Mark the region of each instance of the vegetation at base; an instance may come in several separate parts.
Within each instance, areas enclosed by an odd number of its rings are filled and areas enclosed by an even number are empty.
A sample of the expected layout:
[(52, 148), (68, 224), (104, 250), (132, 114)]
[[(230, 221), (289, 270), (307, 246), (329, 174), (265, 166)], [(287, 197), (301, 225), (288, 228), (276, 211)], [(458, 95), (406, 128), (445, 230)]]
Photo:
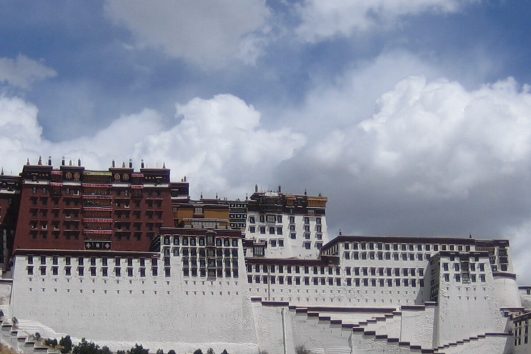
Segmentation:
[(59, 342), (59, 345), (62, 347), (61, 352), (62, 354), (66, 354), (71, 352), (72, 350), (72, 341), (70, 337), (70, 336), (67, 335), (66, 337), (62, 337)]
[(312, 354), (310, 350), (306, 349), (305, 346), (301, 345), (296, 347), (296, 354)]
[[(101, 347), (94, 343), (90, 342), (83, 338), (80, 343), (74, 346), (70, 337), (71, 336), (64, 336), (60, 340), (48, 338), (44, 340), (44, 344), (49, 347), (60, 349), (61, 353), (66, 354), (70, 353), (75, 354), (113, 354), (110, 349), (106, 346)], [(116, 351), (116, 354), (149, 354), (149, 350), (138, 344), (135, 344), (135, 346), (128, 350), (120, 350)], [(36, 340), (41, 340), (41, 336), (38, 332), (33, 335)], [(196, 349), (192, 354), (203, 354), (202, 349)], [(209, 348), (206, 352), (206, 354), (216, 354), (212, 348)], [(156, 350), (156, 354), (165, 354), (162, 349)], [(0, 354), (18, 354), (15, 352), (0, 352)], [(166, 354), (177, 354), (173, 349)], [(220, 354), (229, 354), (225, 348)], [(264, 351), (261, 351), (260, 354), (268, 354)], [(0, 351), (2, 347), (0, 344)], [(7, 346), (6, 349), (10, 350)]]
[(77, 345), (73, 347), (72, 352), (74, 354), (112, 354), (112, 353), (108, 347), (104, 346), (100, 348), (99, 346), (92, 342), (87, 342), (85, 338), (82, 338), (81, 342)]
[(19, 354), (16, 351), (5, 345), (1, 344), (0, 345), (0, 354)]

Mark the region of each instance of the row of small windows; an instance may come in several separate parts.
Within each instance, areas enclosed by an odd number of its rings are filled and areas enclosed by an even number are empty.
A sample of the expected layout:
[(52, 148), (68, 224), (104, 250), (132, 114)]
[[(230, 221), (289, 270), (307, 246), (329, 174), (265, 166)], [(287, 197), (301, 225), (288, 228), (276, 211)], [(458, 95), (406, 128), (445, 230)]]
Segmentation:
[(351, 259), (356, 260), (377, 260), (392, 260), (399, 261), (399, 260), (408, 261), (406, 260), (412, 261), (416, 260), (421, 261), (430, 259), (430, 254), (416, 253), (410, 253), (380, 252), (356, 252), (344, 251), (343, 258), (347, 260)]
[[(201, 237), (185, 236), (181, 237), (177, 236), (164, 235), (163, 240), (163, 245), (170, 245), (172, 244), (177, 246), (181, 244), (184, 246), (194, 246), (198, 245), (201, 246), (210, 245), (214, 245), (214, 240), (213, 236)], [(215, 245), (218, 247), (224, 246), (225, 247), (238, 247), (238, 239), (236, 238), (228, 239), (230, 238), (215, 238)]]
[(397, 250), (406, 251), (437, 251), (441, 250), (444, 251), (448, 250), (453, 251), (455, 250), (460, 251), (470, 251), (470, 245), (462, 246), (464, 245), (451, 245), (441, 244), (443, 245), (435, 244), (416, 244), (376, 243), (370, 242), (366, 243), (362, 243), (354, 242), (352, 243), (346, 242), (343, 243), (345, 251), (350, 249), (355, 250), (390, 250), (399, 251)]
[(248, 283), (263, 284), (309, 285), (338, 286), (354, 286), (358, 287), (362, 286), (367, 287), (402, 287), (424, 287), (424, 279), (386, 279), (352, 278), (343, 279), (339, 278), (311, 277), (272, 276), (262, 275), (248, 275)]
[[(302, 266), (266, 265), (254, 264), (256, 265), (247, 264), (247, 272), (250, 273), (254, 272), (257, 273), (284, 273), (311, 274), (318, 275), (316, 274), (341, 275), (342, 273), (340, 267), (308, 266)], [(372, 276), (417, 276), (424, 277), (424, 268), (406, 268), (362, 267), (345, 267), (344, 271), (347, 276), (353, 275), (358, 276), (362, 275), (365, 276), (371, 275)]]
[[(260, 216), (259, 214), (259, 222), (264, 223), (264, 222), (271, 223), (282, 223), (283, 217), (282, 215), (275, 215), (269, 214), (265, 215), (261, 214)], [(249, 223), (251, 224), (255, 224), (256, 222), (256, 217), (254, 216), (249, 216)], [(320, 217), (316, 217), (314, 222), (318, 225), (322, 225), (322, 221)], [(310, 223), (310, 217), (304, 217), (303, 220), (305, 225), (309, 225)], [(289, 216), (289, 223), (294, 225), (295, 221), (295, 216)]]
[(169, 255), (188, 257), (188, 256), (195, 257), (199, 255), (199, 257), (223, 257), (221, 256), (229, 257), (238, 258), (238, 249), (236, 248), (213, 249), (209, 248), (207, 249), (203, 248), (185, 247), (179, 248), (181, 247), (164, 247), (163, 252), (164, 256), (171, 256)]
[[(480, 272), (484, 272), (485, 270), (485, 264), (483, 263), (477, 263), (478, 267), (476, 267), (476, 263), (469, 263), (468, 265), (468, 269), (466, 269), (459, 263), (452, 263), (453, 267), (452, 267), (454, 271), (462, 271), (460, 270), (467, 271), (476, 271), (478, 268)], [(442, 263), (443, 269), (445, 271), (449, 271), (449, 263)]]
[[(454, 274), (453, 278), (455, 282), (461, 282), (466, 283), (473, 282), (473, 283), (477, 282), (478, 278), (476, 274), (472, 274), (468, 275)], [(445, 282), (449, 282), (450, 280), (450, 274), (443, 274), (443, 278)], [(486, 278), (485, 274), (479, 274), (479, 281), (481, 282), (485, 282)]]
[[(133, 277), (137, 274), (141, 277), (146, 277), (146, 267), (141, 267), (137, 269), (138, 273), (135, 273), (134, 267), (120, 268), (122, 267), (108, 267), (104, 266), (100, 268), (99, 275), (96, 266), (92, 266), (87, 268), (83, 266), (71, 267), (73, 266), (64, 266), (64, 276), (72, 276), (74, 272), (77, 276), (85, 276), (85, 270), (86, 268), (90, 276), (95, 277), (100, 275), (104, 277), (108, 277), (112, 274), (116, 277), (121, 277), (123, 273), (121, 269), (124, 269), (124, 273), (129, 277)], [(36, 266), (41, 276), (46, 276), (48, 268), (45, 266)], [(52, 266), (50, 269), (51, 275), (58, 276), (59, 274), (59, 266)], [(29, 276), (35, 275), (34, 266), (27, 266), (26, 269)], [(158, 276), (158, 267), (154, 266), (151, 269), (151, 276)], [(169, 267), (164, 267), (164, 274), (166, 277), (170, 277), (171, 271)]]
[[(91, 257), (92, 258), (78, 257), (73, 257), (67, 256), (63, 258), (65, 266), (72, 265), (73, 261), (77, 261), (77, 265), (82, 266), (86, 263), (92, 266), (97, 266), (97, 260), (99, 260), (102, 266), (108, 266), (111, 262), (116, 266), (120, 266), (124, 260), (128, 267), (132, 267), (135, 259), (130, 257), (126, 258), (119, 257), (109, 258), (105, 257), (101, 258)], [(40, 260), (40, 265), (46, 265), (49, 258), (51, 258), (52, 265), (59, 265), (59, 256), (54, 256), (50, 257), (44, 256), (35, 256), (29, 255), (26, 257), (28, 265), (33, 265), (36, 258)], [(140, 267), (145, 267), (148, 262), (146, 258), (137, 258)], [(156, 267), (158, 263), (158, 258), (149, 258), (150, 262), (153, 267)]]

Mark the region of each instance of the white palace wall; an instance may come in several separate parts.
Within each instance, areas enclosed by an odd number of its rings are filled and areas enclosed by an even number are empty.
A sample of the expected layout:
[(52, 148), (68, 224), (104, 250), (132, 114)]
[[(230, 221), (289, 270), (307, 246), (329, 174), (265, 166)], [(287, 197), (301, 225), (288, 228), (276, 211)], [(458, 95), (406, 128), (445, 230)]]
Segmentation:
[[(488, 263), (488, 257), (481, 257), (477, 263), (479, 272), (479, 264), (482, 262), (484, 271), (477, 275), (477, 282), (471, 283), (456, 282), (456, 277), (461, 275), (460, 271), (455, 271), (454, 264), (459, 264), (459, 257), (452, 260), (448, 257), (440, 257), (441, 271), (439, 279), (438, 300), (438, 310), (436, 316), (436, 330), (434, 344), (442, 345), (475, 336), (479, 334), (504, 332), (507, 321), (500, 313), (500, 308), (496, 298), (496, 287), (491, 269)], [(448, 270), (443, 269), (443, 262), (448, 264)], [(449, 281), (444, 280), (444, 274), (449, 274)], [(485, 280), (480, 279), (484, 274)]]
[[(176, 343), (175, 350), (181, 345), (188, 348), (187, 343), (193, 343), (196, 348), (202, 343), (223, 342), (231, 353), (247, 354), (256, 350), (256, 334), (253, 315), (243, 277), (211, 280), (196, 278), (183, 278), (180, 264), (176, 258), (171, 259), (171, 277), (165, 277), (163, 267), (159, 266), (159, 276), (139, 277), (138, 259), (134, 259), (134, 275), (129, 277), (122, 266), (122, 277), (110, 276), (106, 277), (85, 275), (80, 276), (73, 272), (71, 277), (64, 276), (65, 258), (59, 257), (59, 276), (52, 275), (50, 269), (51, 257), (47, 257), (47, 275), (40, 275), (39, 265), (32, 276), (27, 275), (27, 258), (18, 255), (15, 260), (15, 276), (12, 305), (13, 315), (20, 319), (29, 319), (38, 321), (58, 332), (64, 332), (76, 337), (85, 337), (97, 341), (128, 341), (169, 342)], [(85, 264), (89, 264), (89, 258), (85, 258)]]

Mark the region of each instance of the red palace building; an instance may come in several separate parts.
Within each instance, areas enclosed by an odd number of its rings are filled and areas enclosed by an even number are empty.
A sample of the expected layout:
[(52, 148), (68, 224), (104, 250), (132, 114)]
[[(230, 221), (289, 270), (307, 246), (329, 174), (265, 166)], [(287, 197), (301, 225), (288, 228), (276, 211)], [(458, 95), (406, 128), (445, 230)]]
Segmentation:
[(13, 250), (31, 249), (96, 250), (144, 252), (150, 249), (151, 244), (158, 234), (161, 227), (173, 227), (172, 203), (188, 199), (188, 182), (170, 183), (170, 170), (165, 168), (145, 168), (143, 161), (139, 171), (134, 170), (131, 162), (121, 167), (112, 167), (107, 170), (97, 171), (84, 169), (79, 160), (77, 164), (65, 164), (64, 158), (58, 169), (52, 166), (51, 159), (44, 165), (40, 159), (36, 165), (26, 163), (20, 175), (20, 202)]

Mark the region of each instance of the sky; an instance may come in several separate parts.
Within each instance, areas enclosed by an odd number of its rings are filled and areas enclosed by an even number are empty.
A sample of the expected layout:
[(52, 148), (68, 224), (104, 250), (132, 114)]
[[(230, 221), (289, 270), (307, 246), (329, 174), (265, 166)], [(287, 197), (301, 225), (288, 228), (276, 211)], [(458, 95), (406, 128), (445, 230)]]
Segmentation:
[(137, 169), (142, 158), (148, 167), (167, 166), (176, 182), (186, 175), (193, 197), (246, 198), (258, 184), (260, 191), (276, 190), (280, 184), (284, 192), (318, 194), (328, 196), (327, 218), (331, 235), (335, 234), (441, 236), (509, 239), (519, 284), (531, 284), (531, 85), (531, 25), (531, 2), (516, 0), (215, 0), (145, 1), (133, 0), (57, 1), (0, 0), (0, 164), (6, 173), (18, 173), (28, 157), (32, 163), (49, 155), (57, 166), (62, 157), (76, 161), (79, 157), (88, 169), (107, 169), (115, 159), (118, 164), (131, 158)]

